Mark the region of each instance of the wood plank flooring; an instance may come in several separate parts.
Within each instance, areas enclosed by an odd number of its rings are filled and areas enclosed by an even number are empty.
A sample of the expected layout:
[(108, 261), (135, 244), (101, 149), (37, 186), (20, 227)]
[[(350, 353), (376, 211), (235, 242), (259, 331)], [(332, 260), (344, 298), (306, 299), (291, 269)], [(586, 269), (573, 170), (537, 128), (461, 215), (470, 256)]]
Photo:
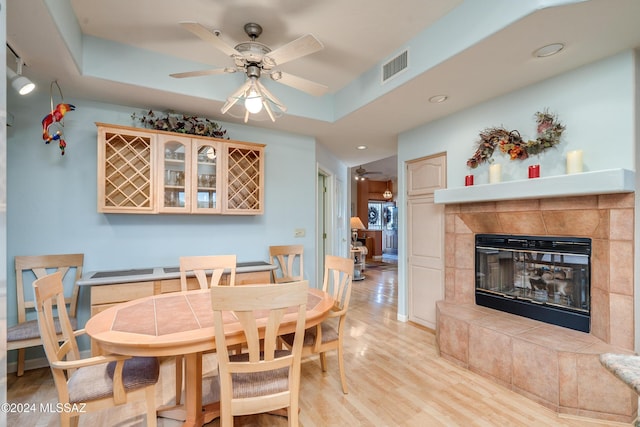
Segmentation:
[[(482, 377), (460, 368), (438, 357), (433, 333), (415, 325), (396, 321), (397, 273), (393, 269), (378, 268), (365, 270), (366, 279), (354, 283), (349, 315), (347, 319), (345, 355), (349, 394), (342, 395), (335, 353), (328, 353), (329, 372), (322, 374), (317, 356), (303, 361), (300, 403), (300, 424), (306, 427), (325, 426), (498, 426), (609, 426), (622, 424), (598, 422), (594, 420), (561, 417), (547, 409)], [(10, 373), (7, 382), (8, 402), (53, 403), (57, 401), (55, 388), (48, 368), (27, 371), (21, 379)], [(144, 407), (135, 405), (126, 406), (81, 416), (79, 426), (144, 426)], [(7, 414), (7, 425), (30, 426), (58, 426), (58, 414), (36, 412), (27, 414)], [(157, 388), (157, 404), (169, 403), (173, 400), (174, 366), (172, 359), (163, 360), (161, 378)], [(235, 426), (287, 426), (287, 419), (270, 415), (236, 417)], [(158, 425), (162, 427), (181, 426), (180, 422), (159, 418)], [(206, 359), (204, 369), (213, 370), (215, 363)], [(219, 426), (219, 421), (215, 420), (207, 426)]]

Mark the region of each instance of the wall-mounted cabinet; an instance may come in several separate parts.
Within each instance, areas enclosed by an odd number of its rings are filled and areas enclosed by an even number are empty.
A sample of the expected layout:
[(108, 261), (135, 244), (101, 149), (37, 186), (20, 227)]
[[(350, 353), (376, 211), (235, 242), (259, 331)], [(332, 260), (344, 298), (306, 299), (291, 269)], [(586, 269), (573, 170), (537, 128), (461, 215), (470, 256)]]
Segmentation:
[(264, 213), (264, 145), (135, 128), (97, 123), (98, 131), (98, 211), (105, 213), (208, 214), (257, 215)]

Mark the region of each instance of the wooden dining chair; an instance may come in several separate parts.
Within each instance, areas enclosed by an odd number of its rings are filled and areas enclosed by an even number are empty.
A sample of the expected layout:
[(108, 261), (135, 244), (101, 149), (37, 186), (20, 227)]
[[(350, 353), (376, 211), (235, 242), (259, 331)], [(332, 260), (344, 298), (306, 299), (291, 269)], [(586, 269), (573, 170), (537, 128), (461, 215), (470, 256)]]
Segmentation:
[(269, 246), (270, 263), (277, 266), (276, 270), (272, 270), (272, 279), (274, 283), (283, 283), (303, 280), (303, 253), (304, 249), (303, 245), (281, 245), (277, 246)]
[[(189, 284), (189, 278), (191, 275), (195, 276), (200, 289), (206, 289), (220, 285), (222, 277), (225, 272), (229, 272), (229, 277), (226, 284), (229, 286), (234, 286), (236, 273), (237, 259), (236, 255), (212, 255), (210, 256), (184, 256), (179, 258), (181, 291), (185, 291), (193, 288)], [(184, 365), (183, 360), (183, 356), (176, 356), (176, 395), (175, 399), (176, 405), (180, 405), (182, 392)], [(241, 348), (236, 351), (242, 351)]]
[(180, 268), (180, 275), (181, 291), (190, 290), (188, 276), (192, 275), (196, 277), (200, 289), (207, 289), (213, 286), (217, 286), (220, 284), (222, 277), (225, 272), (229, 273), (227, 284), (231, 286), (235, 285), (235, 281), (237, 261), (236, 255), (213, 255), (209, 256), (184, 256), (179, 258)]
[[(348, 393), (344, 363), (343, 345), (344, 337), (345, 321), (351, 294), (354, 265), (353, 259), (327, 255), (325, 259), (325, 267), (323, 285), (323, 291), (329, 293), (335, 300), (334, 306), (327, 319), (321, 323), (306, 330), (302, 352), (303, 357), (319, 353), (322, 371), (327, 372), (326, 351), (337, 350), (338, 360), (342, 389), (344, 394)], [(295, 338), (290, 334), (280, 337), (286, 348), (291, 348)]]
[[(65, 305), (62, 279), (63, 273), (59, 271), (33, 281), (33, 286), (36, 302), (37, 322), (58, 394), (58, 400), (64, 410), (59, 411), (61, 426), (77, 426), (80, 414), (100, 410), (144, 399), (146, 406), (146, 418), (148, 426), (156, 426), (155, 386), (159, 376), (159, 361), (152, 357), (135, 357), (116, 355), (103, 355), (81, 359), (76, 338), (84, 333), (84, 329), (74, 331), (66, 310), (61, 308)], [(61, 335), (57, 331), (56, 321), (60, 325)]]
[[(267, 285), (251, 285), (232, 287), (215, 287), (210, 289), (214, 320), (215, 339), (218, 350), (218, 374), (213, 380), (211, 394), (219, 396), (221, 427), (233, 426), (233, 416), (261, 413), (287, 408), (289, 426), (298, 426), (298, 405), (300, 382), (300, 369), (302, 342), (304, 335), (305, 318), (308, 290), (308, 281), (296, 281), (277, 286)], [(232, 315), (239, 321), (238, 332), (244, 334), (248, 351), (241, 354), (230, 354), (226, 345), (233, 334), (227, 334), (230, 325), (225, 325), (225, 319)], [(278, 338), (282, 323), (295, 323), (291, 350), (279, 349)]]
[[(17, 307), (18, 323), (7, 328), (7, 350), (18, 350), (17, 365), (17, 376), (23, 376), (25, 364), (25, 348), (43, 345), (35, 315), (35, 299), (33, 295), (32, 281), (57, 271), (62, 271), (63, 282), (71, 282), (70, 291), (65, 299), (65, 304), (69, 306), (69, 317), (73, 329), (77, 329), (77, 303), (79, 291), (77, 281), (82, 277), (84, 254), (62, 254), (58, 255), (22, 256), (15, 257)], [(56, 321), (57, 330), (60, 334), (60, 328)]]

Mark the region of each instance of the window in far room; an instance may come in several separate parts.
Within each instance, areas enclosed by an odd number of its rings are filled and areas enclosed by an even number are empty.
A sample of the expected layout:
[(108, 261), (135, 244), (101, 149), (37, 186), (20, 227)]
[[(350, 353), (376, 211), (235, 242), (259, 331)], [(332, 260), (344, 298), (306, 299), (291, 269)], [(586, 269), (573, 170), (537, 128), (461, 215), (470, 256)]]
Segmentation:
[(368, 201), (368, 230), (382, 230), (384, 225), (383, 218), (384, 206), (384, 202), (376, 201)]

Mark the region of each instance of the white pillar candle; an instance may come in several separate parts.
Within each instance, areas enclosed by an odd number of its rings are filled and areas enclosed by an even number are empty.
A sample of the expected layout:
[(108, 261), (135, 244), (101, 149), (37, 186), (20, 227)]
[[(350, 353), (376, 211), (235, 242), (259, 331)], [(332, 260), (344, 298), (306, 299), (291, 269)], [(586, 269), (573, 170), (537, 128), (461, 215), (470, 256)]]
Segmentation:
[(579, 173), (583, 171), (583, 154), (582, 150), (575, 150), (567, 152), (567, 174)]
[(489, 183), (497, 183), (501, 181), (501, 165), (499, 164), (491, 164), (489, 170)]

